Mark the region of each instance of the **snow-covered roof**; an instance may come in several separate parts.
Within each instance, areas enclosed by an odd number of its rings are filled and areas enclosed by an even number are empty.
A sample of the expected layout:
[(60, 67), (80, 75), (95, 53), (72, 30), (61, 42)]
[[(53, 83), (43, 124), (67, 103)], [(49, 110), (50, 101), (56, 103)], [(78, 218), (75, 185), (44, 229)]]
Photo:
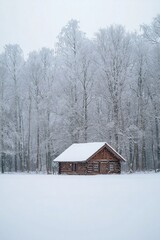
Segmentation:
[(54, 160), (54, 161), (59, 162), (79, 162), (86, 161), (99, 150), (104, 146), (111, 152), (119, 159), (125, 161), (125, 159), (117, 152), (108, 144), (105, 142), (92, 142), (90, 143), (79, 143), (73, 144), (61, 154), (55, 159)]

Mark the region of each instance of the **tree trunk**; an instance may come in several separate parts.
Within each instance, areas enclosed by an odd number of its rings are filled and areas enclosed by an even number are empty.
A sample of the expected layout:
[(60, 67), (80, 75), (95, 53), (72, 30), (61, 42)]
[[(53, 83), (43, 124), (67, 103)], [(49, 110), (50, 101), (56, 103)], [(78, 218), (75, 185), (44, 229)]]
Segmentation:
[(87, 142), (88, 136), (87, 136), (88, 122), (88, 107), (87, 96), (86, 87), (84, 84), (84, 138), (85, 142)]
[(142, 171), (146, 171), (147, 170), (146, 157), (146, 148), (145, 139), (143, 135), (142, 142), (142, 155), (141, 153), (142, 157)]
[(39, 172), (40, 168), (40, 145), (39, 147), (40, 143), (39, 128), (39, 123), (36, 124), (38, 124), (37, 131), (37, 149), (36, 164), (36, 172)]
[(157, 151), (157, 171), (160, 171), (160, 145), (159, 134), (159, 130), (158, 119), (159, 118), (155, 117), (155, 123), (156, 133), (156, 137)]
[(29, 174), (30, 170), (30, 166), (31, 168), (30, 163), (30, 147), (31, 133), (31, 109), (32, 105), (30, 91), (29, 93), (29, 103), (28, 118), (28, 146), (27, 153), (28, 151), (27, 156), (27, 171)]
[(132, 139), (130, 135), (129, 142), (129, 171), (132, 172), (133, 172), (133, 160), (132, 147)]
[(4, 81), (2, 76), (1, 83), (1, 106), (0, 110), (1, 110), (0, 116), (1, 132), (1, 144), (0, 148), (1, 150), (1, 171), (3, 174), (5, 170), (4, 167), (4, 106), (3, 108), (4, 100)]
[(138, 143), (134, 143), (134, 155), (135, 169), (136, 171), (140, 171), (139, 158), (139, 150)]
[(156, 163), (154, 153), (155, 152), (154, 149), (154, 141), (153, 132), (153, 128), (152, 131), (152, 149), (151, 147), (152, 151), (152, 155), (153, 163), (154, 170), (156, 173)]
[(114, 108), (113, 106), (114, 114), (114, 129), (115, 133), (114, 131), (115, 141), (115, 148), (117, 152), (118, 150), (119, 144), (118, 133), (119, 127), (118, 129), (119, 124), (118, 117), (118, 103), (117, 98), (114, 102)]

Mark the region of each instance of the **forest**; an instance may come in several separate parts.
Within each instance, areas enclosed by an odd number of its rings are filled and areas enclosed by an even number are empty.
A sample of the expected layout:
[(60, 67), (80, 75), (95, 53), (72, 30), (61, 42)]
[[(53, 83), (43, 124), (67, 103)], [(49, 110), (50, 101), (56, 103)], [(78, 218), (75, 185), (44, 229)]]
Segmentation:
[(0, 172), (35, 172), (52, 173), (52, 160), (73, 143), (84, 142), (107, 142), (119, 152), (127, 161), (123, 168), (124, 172), (150, 171), (152, 170), (156, 172), (160, 170), (160, 14), (153, 19), (150, 25), (143, 24), (138, 32), (130, 32), (120, 25), (114, 25), (100, 29), (91, 40), (80, 28), (79, 21), (71, 19), (62, 29), (57, 38), (57, 42), (54, 49), (43, 48), (29, 53), (28, 57), (24, 57), (23, 51), (18, 44), (8, 44), (0, 54)]

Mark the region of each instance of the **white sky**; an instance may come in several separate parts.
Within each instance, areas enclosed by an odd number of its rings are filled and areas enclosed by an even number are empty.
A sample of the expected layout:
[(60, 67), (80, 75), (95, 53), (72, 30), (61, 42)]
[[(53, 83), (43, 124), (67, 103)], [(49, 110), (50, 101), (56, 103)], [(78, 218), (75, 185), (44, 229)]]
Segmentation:
[(80, 26), (82, 31), (86, 32), (88, 37), (93, 37), (93, 34), (99, 29), (110, 25), (111, 24), (121, 24), (131, 31), (137, 30), (139, 29), (139, 25), (143, 23), (150, 24), (152, 20), (160, 11), (160, 0), (0, 0), (0, 53), (3, 49), (4, 45), (9, 43), (13, 44), (16, 43), (20, 45), (26, 56), (30, 51), (39, 49), (42, 47), (46, 47), (53, 48), (56, 41), (56, 38), (62, 27), (65, 26), (70, 19), (76, 19), (80, 21)]

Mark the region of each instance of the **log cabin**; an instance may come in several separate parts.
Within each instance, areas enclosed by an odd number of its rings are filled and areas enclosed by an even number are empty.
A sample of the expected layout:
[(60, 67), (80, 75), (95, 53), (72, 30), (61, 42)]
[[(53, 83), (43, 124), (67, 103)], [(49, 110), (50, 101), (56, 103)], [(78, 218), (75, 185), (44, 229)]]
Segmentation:
[(92, 142), (90, 143), (79, 143), (73, 144), (55, 159), (54, 158), (54, 163), (58, 163), (58, 173), (60, 174), (77, 175), (85, 175), (106, 174), (110, 174), (115, 173), (120, 174), (121, 172), (121, 162), (125, 161), (125, 159), (107, 143), (105, 142)]

